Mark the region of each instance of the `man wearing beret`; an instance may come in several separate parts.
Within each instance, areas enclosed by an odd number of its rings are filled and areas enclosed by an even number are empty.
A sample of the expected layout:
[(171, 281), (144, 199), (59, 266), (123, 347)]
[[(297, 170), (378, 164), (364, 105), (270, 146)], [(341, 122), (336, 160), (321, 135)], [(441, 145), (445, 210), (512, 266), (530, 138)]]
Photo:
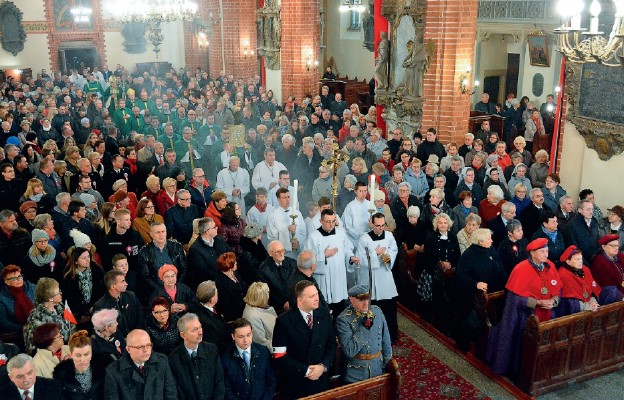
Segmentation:
[(343, 375), (345, 382), (351, 383), (375, 377), (384, 373), (385, 367), (392, 357), (392, 349), (389, 330), (382, 310), (378, 307), (370, 304), (370, 293), (367, 285), (357, 285), (348, 290), (350, 305), (336, 318), (336, 332), (346, 358), (346, 370)]
[(552, 310), (558, 305), (562, 287), (561, 280), (555, 266), (548, 258), (548, 238), (538, 238), (529, 243), (527, 247), (529, 258), (515, 266), (506, 285), (507, 295), (505, 306), (501, 322), (490, 331), (486, 356), (487, 361), (494, 372), (501, 375), (515, 376), (518, 371), (520, 361), (522, 334), (527, 319), (534, 314), (542, 322), (547, 321), (551, 318)]

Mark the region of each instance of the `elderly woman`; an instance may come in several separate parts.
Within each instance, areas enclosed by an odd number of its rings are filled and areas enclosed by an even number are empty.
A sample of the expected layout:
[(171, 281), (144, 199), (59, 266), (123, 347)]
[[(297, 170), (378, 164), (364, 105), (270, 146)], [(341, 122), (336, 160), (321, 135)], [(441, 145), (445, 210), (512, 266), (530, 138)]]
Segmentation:
[(353, 175), (350, 174), (346, 175), (344, 180), (343, 187), (339, 189), (338, 195), (336, 199), (336, 212), (341, 216), (348, 203), (352, 201), (355, 197), (354, 187), (357, 182), (357, 178)]
[(431, 288), (428, 292), (419, 286), (419, 293), (422, 303), (428, 304), (429, 310), (423, 310), (425, 318), (433, 316), (434, 323), (443, 333), (448, 334), (450, 330), (449, 319), (450, 306), (445, 295), (447, 281), (453, 276), (460, 256), (459, 244), (456, 235), (451, 232), (452, 220), (447, 214), (441, 213), (434, 218), (433, 223), (434, 232), (428, 235), (424, 244), (425, 249), (424, 266), (422, 281), (427, 278), (431, 283)]
[(76, 319), (79, 327), (85, 327), (90, 324), (91, 313), (95, 302), (101, 298), (104, 294), (104, 271), (96, 264), (92, 261), (90, 251), (83, 247), (77, 247), (72, 251), (63, 275), (62, 287), (66, 294), (66, 300)]
[(528, 190), (527, 186), (522, 183), (517, 183), (513, 188), (514, 195), (510, 201), (516, 206), (516, 214), (519, 215), (531, 202), (530, 198), (527, 196)]
[(523, 136), (519, 136), (514, 139), (513, 144), (514, 148), (511, 153), (519, 153), (522, 158), (521, 162), (528, 166), (531, 166), (533, 162), (533, 156), (526, 148), (527, 144)]
[(319, 177), (315, 179), (313, 184), (312, 191), (312, 200), (317, 203), (320, 197), (326, 197), (331, 198), (333, 180), (328, 167), (322, 166), (319, 169)]
[(460, 249), (460, 253), (464, 253), (473, 243), (473, 236), (474, 232), (478, 229), (481, 224), (481, 218), (477, 213), (473, 213), (466, 216), (464, 220), (464, 227), (458, 231), (457, 236), (458, 241)]
[(196, 292), (197, 302), (192, 303), (189, 307), (189, 312), (197, 314), (204, 332), (203, 337), (204, 341), (215, 344), (218, 348), (220, 352), (224, 351), (231, 343), (231, 337), (227, 328), (227, 323), (219, 311), (221, 306), (217, 309), (217, 303), (219, 300), (219, 294), (216, 285), (214, 281), (204, 281), (198, 285)]
[(71, 335), (69, 342), (70, 359), (65, 360), (60, 362), (54, 370), (53, 378), (60, 383), (62, 388), (63, 398), (69, 400), (104, 400), (105, 369), (112, 360), (94, 352), (91, 339), (86, 330), (81, 330)]
[(20, 200), (21, 204), (27, 201), (34, 201), (37, 205), (37, 214), (47, 213), (51, 212), (55, 205), (55, 200), (45, 193), (43, 185), (41, 181), (37, 178), (31, 178), (27, 183), (26, 189), (23, 195)]
[(204, 214), (205, 217), (209, 217), (213, 219), (217, 228), (221, 225), (221, 219), (222, 213), (228, 203), (227, 200), (227, 196), (224, 192), (219, 190), (215, 190), (211, 196), (211, 200)]
[(154, 203), (150, 198), (143, 197), (139, 202), (136, 212), (136, 218), (132, 221), (132, 226), (136, 231), (140, 233), (146, 244), (151, 243), (152, 239), (150, 235), (151, 224), (156, 223), (164, 223), (164, 220), (162, 216), (156, 213)]
[(269, 306), (269, 288), (267, 284), (263, 282), (253, 282), (250, 286), (244, 299), (245, 307), (242, 316), (251, 323), (253, 330), (253, 342), (267, 347), (272, 350), (272, 341), (273, 331), (276, 321), (277, 315), (273, 307)]
[(77, 160), (81, 157), (79, 148), (76, 146), (69, 146), (65, 151), (65, 155), (64, 160), (67, 166), (67, 170), (73, 175), (77, 175), (80, 171), (77, 165)]
[(381, 213), (385, 216), (386, 225), (385, 230), (389, 232), (394, 232), (396, 229), (396, 223), (392, 214), (390, 208), (386, 203), (386, 196), (383, 191), (378, 189), (374, 189), (375, 197), (374, 205), (375, 209), (374, 213)]
[(384, 185), (390, 204), (395, 200), (398, 195), (398, 186), (403, 180), (403, 175), (404, 169), (400, 166), (394, 166), (392, 169), (392, 179), (390, 180)]
[(409, 207), (414, 206), (419, 206), (419, 202), (416, 196), (411, 194), (412, 186), (407, 182), (401, 182), (398, 186), (398, 195), (395, 199), (390, 206), (391, 211), (397, 225), (397, 227), (402, 226), (407, 223), (407, 211)]
[(500, 167), (489, 167), (486, 171), (485, 179), (483, 185), (483, 191), (487, 193), (488, 188), (492, 186), (496, 186), (502, 189), (505, 200), (511, 200), (510, 194), (506, 186), (506, 182), (504, 182), (504, 178), (500, 169)]
[(251, 222), (245, 227), (243, 236), (240, 241), (241, 250), (241, 254), (238, 259), (239, 261), (239, 272), (245, 282), (253, 282), (257, 281), (259, 267), (269, 256), (267, 251), (261, 240), (263, 233), (263, 229), (258, 223)]
[(465, 166), (469, 166), (471, 165), (475, 155), (479, 154), (484, 160), (488, 157), (488, 152), (487, 154), (484, 150), (484, 144), (482, 140), (480, 139), (475, 139), (473, 143), (473, 148), (466, 154), (465, 159)]
[[(477, 207), (473, 206), (472, 192), (468, 191), (462, 191), (458, 197), (459, 203), (452, 209), (451, 209), (449, 214), (453, 222), (452, 232), (457, 233), (465, 227), (466, 223), (466, 217), (472, 214), (478, 215), (478, 211)], [(461, 249), (461, 242), (460, 247)]]
[(23, 329), (25, 348), (27, 353), (34, 354), (35, 348), (33, 342), (33, 333), (35, 328), (45, 323), (55, 323), (60, 325), (60, 330), (64, 341), (68, 340), (70, 335), (75, 329), (75, 325), (63, 318), (64, 311), (62, 293), (58, 282), (51, 278), (41, 277), (38, 282), (35, 289), (35, 307), (30, 314)]
[(235, 254), (232, 252), (226, 252), (218, 257), (216, 262), (219, 272), (216, 278), (216, 283), (220, 299), (220, 309), (226, 321), (232, 321), (241, 317), (244, 309), (244, 303), (243, 299), (248, 287), (242, 280), (237, 272), (237, 263)]
[(156, 297), (151, 302), (151, 312), (147, 317), (145, 323), (145, 329), (148, 333), (153, 343), (153, 350), (160, 353), (169, 354), (182, 342), (177, 326), (178, 316), (170, 311), (171, 304), (163, 297)]
[(600, 227), (600, 232), (602, 236), (609, 234), (619, 235), (620, 252), (624, 251), (624, 207), (619, 205), (615, 205), (614, 207), (608, 210), (607, 219), (606, 223)]
[(25, 279), (32, 283), (37, 283), (41, 277), (47, 277), (55, 279), (58, 281), (62, 281), (64, 260), (61, 255), (49, 242), (50, 237), (47, 232), (40, 229), (34, 229), (31, 235), (33, 244), (28, 251), (22, 262), (22, 268)]
[(528, 258), (528, 253), (526, 249), (528, 243), (527, 239), (523, 237), (523, 229), (519, 220), (512, 219), (507, 222), (506, 228), (507, 230), (507, 238), (503, 239), (498, 248), (499, 258), (508, 276), (515, 266), (520, 262)]
[(242, 211), (238, 203), (233, 202), (229, 202), (224, 209), (221, 216), (221, 224), (218, 228), (218, 234), (221, 235), (226, 242), (235, 253), (235, 254), (240, 255), (241, 251), (240, 242), (242, 236), (243, 236), (246, 223), (241, 217)]
[(22, 328), (26, 322), (29, 314), (34, 309), (34, 299), (35, 285), (25, 280), (20, 268), (15, 265), (7, 265), (1, 272), (3, 284), (0, 284), (0, 331), (4, 333), (12, 333), (21, 334)]
[(532, 186), (536, 188), (543, 188), (545, 185), (545, 181), (549, 174), (549, 169), (548, 160), (549, 156), (547, 152), (543, 149), (538, 151), (535, 155), (535, 163), (532, 164), (529, 171), (529, 175), (531, 180)]
[(351, 169), (349, 173), (356, 177), (357, 181), (367, 183), (368, 185), (369, 177), (368, 169), (365, 162), (363, 158), (357, 157), (352, 160), (352, 164)]
[(424, 224), (420, 219), (420, 209), (416, 206), (410, 206), (407, 211), (407, 218), (402, 224), (397, 227), (396, 235), (397, 243), (400, 244), (406, 243), (408, 249), (413, 249), (419, 251), (423, 251), (424, 249), (423, 245), (428, 232)]
[(583, 258), (582, 253), (576, 246), (572, 245), (567, 248), (560, 257), (560, 263), (559, 274), (563, 288), (561, 294), (561, 300), (555, 311), (557, 317), (568, 315), (582, 311), (595, 311), (598, 309), (601, 297), (601, 288), (594, 279), (591, 272), (587, 266), (583, 265)]
[(517, 184), (521, 183), (526, 186), (528, 191), (529, 191), (533, 188), (530, 180), (527, 176), (527, 167), (524, 163), (519, 163), (514, 169), (512, 176), (508, 183), (508, 188), (515, 188)]
[(195, 295), (189, 287), (182, 283), (177, 281), (178, 271), (174, 265), (168, 264), (164, 264), (158, 271), (158, 276), (163, 285), (156, 288), (150, 297), (150, 302), (159, 297), (165, 298), (171, 305), (170, 309), (172, 314), (185, 313), (188, 309), (188, 305), (195, 300)]
[(624, 254), (619, 251), (619, 236), (610, 234), (601, 237), (598, 241), (600, 248), (597, 254), (593, 257), (590, 268), (595, 280), (601, 287), (608, 299), (605, 303), (622, 300), (624, 297), (624, 276), (622, 272), (624, 271)]
[(177, 204), (177, 184), (175, 179), (168, 177), (163, 180), (162, 185), (163, 189), (158, 195), (156, 201), (156, 207), (157, 211), (161, 216), (165, 215), (167, 210)]
[(545, 179), (545, 184), (541, 189), (544, 196), (544, 204), (549, 208), (555, 212), (558, 208), (560, 203), (559, 202), (562, 197), (567, 194), (565, 190), (560, 186), (560, 179), (559, 175), (555, 173), (550, 173)]
[(410, 167), (404, 175), (404, 180), (410, 184), (412, 192), (421, 203), (424, 202), (426, 194), (429, 190), (429, 185), (425, 174), (422, 170), (422, 162), (418, 158), (414, 158), (411, 162)]
[(479, 183), (475, 179), (475, 175), (476, 173), (474, 167), (465, 167), (462, 171), (461, 177), (455, 190), (454, 193), (455, 198), (459, 201), (459, 194), (463, 191), (471, 191), (473, 199), (473, 204), (479, 204), (484, 197), (483, 191)]
[(94, 313), (91, 320), (94, 328), (94, 333), (91, 338), (93, 353), (104, 355), (112, 361), (119, 359), (125, 350), (125, 338), (118, 331), (118, 321), (119, 312), (114, 309), (103, 309)]
[(422, 222), (427, 229), (427, 233), (433, 232), (432, 223), (434, 218), (438, 215), (442, 213), (449, 214), (451, 209), (445, 201), (445, 193), (443, 189), (435, 188), (430, 190), (429, 195), (431, 200), (423, 206), (423, 210), (420, 217)]
[(490, 221), (500, 214), (502, 205), (506, 202), (504, 198), (504, 194), (502, 189), (497, 186), (489, 186), (488, 189), (486, 198), (481, 201), (479, 205), (479, 214), (482, 219), (481, 227), (486, 227)]
[(454, 294), (455, 306), (459, 316), (461, 334), (457, 338), (459, 347), (466, 349), (469, 342), (477, 339), (485, 326), (478, 321), (474, 312), (475, 294), (479, 291), (490, 293), (503, 290), (507, 279), (507, 275), (501, 264), (496, 250), (492, 248), (492, 235), (490, 230), (481, 228), (475, 230), (472, 236), (472, 243), (461, 255), (455, 275), (455, 289)]
[(33, 344), (37, 350), (33, 360), (38, 377), (51, 378), (55, 367), (63, 360), (68, 359), (70, 351), (68, 346), (64, 344), (64, 340), (60, 330), (60, 326), (55, 323), (44, 323), (33, 330)]
[(150, 175), (146, 180), (146, 190), (141, 194), (141, 198), (147, 198), (152, 201), (153, 204), (156, 204), (156, 201), (161, 191), (160, 178), (156, 175)]

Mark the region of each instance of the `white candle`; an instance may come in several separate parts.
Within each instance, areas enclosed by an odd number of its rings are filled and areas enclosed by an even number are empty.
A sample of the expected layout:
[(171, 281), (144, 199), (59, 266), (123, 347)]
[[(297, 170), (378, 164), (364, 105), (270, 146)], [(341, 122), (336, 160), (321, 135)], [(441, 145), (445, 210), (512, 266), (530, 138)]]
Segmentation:
[(292, 209), (293, 211), (297, 211), (298, 209), (298, 181), (296, 178), (294, 181), (294, 192), (292, 196)]
[(369, 191), (370, 201), (369, 209), (371, 210), (375, 210), (374, 199), (375, 201), (375, 193), (374, 184), (375, 176), (376, 175), (372, 174), (370, 176), (370, 187)]

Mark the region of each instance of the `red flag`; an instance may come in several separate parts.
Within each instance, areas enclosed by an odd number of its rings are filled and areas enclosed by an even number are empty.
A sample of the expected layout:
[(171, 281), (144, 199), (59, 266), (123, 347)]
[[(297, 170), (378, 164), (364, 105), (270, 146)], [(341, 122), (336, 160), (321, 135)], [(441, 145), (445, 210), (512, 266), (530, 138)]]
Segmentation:
[(63, 319), (67, 321), (76, 325), (77, 323), (77, 321), (70, 308), (66, 300), (65, 302), (65, 306), (63, 315)]

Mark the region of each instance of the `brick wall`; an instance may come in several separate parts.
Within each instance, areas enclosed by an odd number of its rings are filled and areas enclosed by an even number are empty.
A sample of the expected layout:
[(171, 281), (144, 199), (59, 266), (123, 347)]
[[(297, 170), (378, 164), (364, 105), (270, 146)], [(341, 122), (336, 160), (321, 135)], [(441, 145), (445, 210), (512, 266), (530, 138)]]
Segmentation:
[[(256, 0), (223, 0), (223, 4), (224, 48), (223, 52), (225, 60), (226, 72), (238, 77), (256, 76), (258, 72), (258, 60), (256, 54), (257, 41), (256, 36)], [(210, 39), (209, 56), (211, 76), (216, 77), (222, 68), (222, 48), (221, 23), (215, 25), (213, 33)], [(208, 13), (212, 12), (216, 19), (219, 15), (219, 0), (211, 0), (203, 3), (202, 10)], [(243, 57), (243, 49), (246, 45), (249, 51), (253, 50), (254, 56)], [(185, 52), (194, 51), (197, 48), (187, 48)]]
[[(205, 70), (209, 65), (209, 49), (205, 47), (200, 47), (196, 33), (196, 26), (194, 22), (184, 22), (184, 38), (185, 60), (185, 66), (189, 69), (201, 68)], [(199, 18), (205, 21), (209, 20), (208, 16), (211, 11), (207, 2), (205, 1), (199, 1)], [(213, 41), (209, 36), (208, 40), (212, 45)]]
[[(423, 132), (430, 127), (435, 127), (439, 133), (439, 139), (443, 142), (453, 141), (463, 142), (463, 136), (467, 131), (471, 103), (469, 94), (461, 94), (459, 87), (459, 76), (466, 72), (466, 67), (473, 65), (478, 5), (477, 0), (428, 0), (425, 33), (425, 41), (431, 39), (436, 43), (437, 51), (424, 80), (424, 91), (426, 100), (423, 107)], [(472, 75), (469, 80), (473, 80)]]
[(106, 57), (104, 31), (104, 25), (102, 17), (102, 13), (101, 0), (92, 0), (92, 8), (93, 30), (82, 30), (78, 29), (70, 31), (60, 31), (56, 30), (54, 25), (53, 0), (45, 0), (44, 6), (45, 8), (46, 21), (48, 34), (48, 53), (51, 69), (56, 72), (59, 68), (59, 56), (58, 51), (61, 43), (75, 41), (88, 41), (94, 43), (99, 57), (100, 64), (106, 63)]
[(314, 66), (308, 71), (306, 67), (306, 59), (312, 51), (312, 61), (316, 60), (320, 61), (319, 49), (320, 45), (320, 0), (309, 1), (299, 0), (284, 0), (281, 4), (282, 34), (281, 62), (282, 80), (282, 94), (284, 99), (289, 95), (295, 95), (299, 101), (306, 93), (314, 94), (318, 92), (318, 81), (321, 74), (320, 67), (318, 71), (314, 71)]

